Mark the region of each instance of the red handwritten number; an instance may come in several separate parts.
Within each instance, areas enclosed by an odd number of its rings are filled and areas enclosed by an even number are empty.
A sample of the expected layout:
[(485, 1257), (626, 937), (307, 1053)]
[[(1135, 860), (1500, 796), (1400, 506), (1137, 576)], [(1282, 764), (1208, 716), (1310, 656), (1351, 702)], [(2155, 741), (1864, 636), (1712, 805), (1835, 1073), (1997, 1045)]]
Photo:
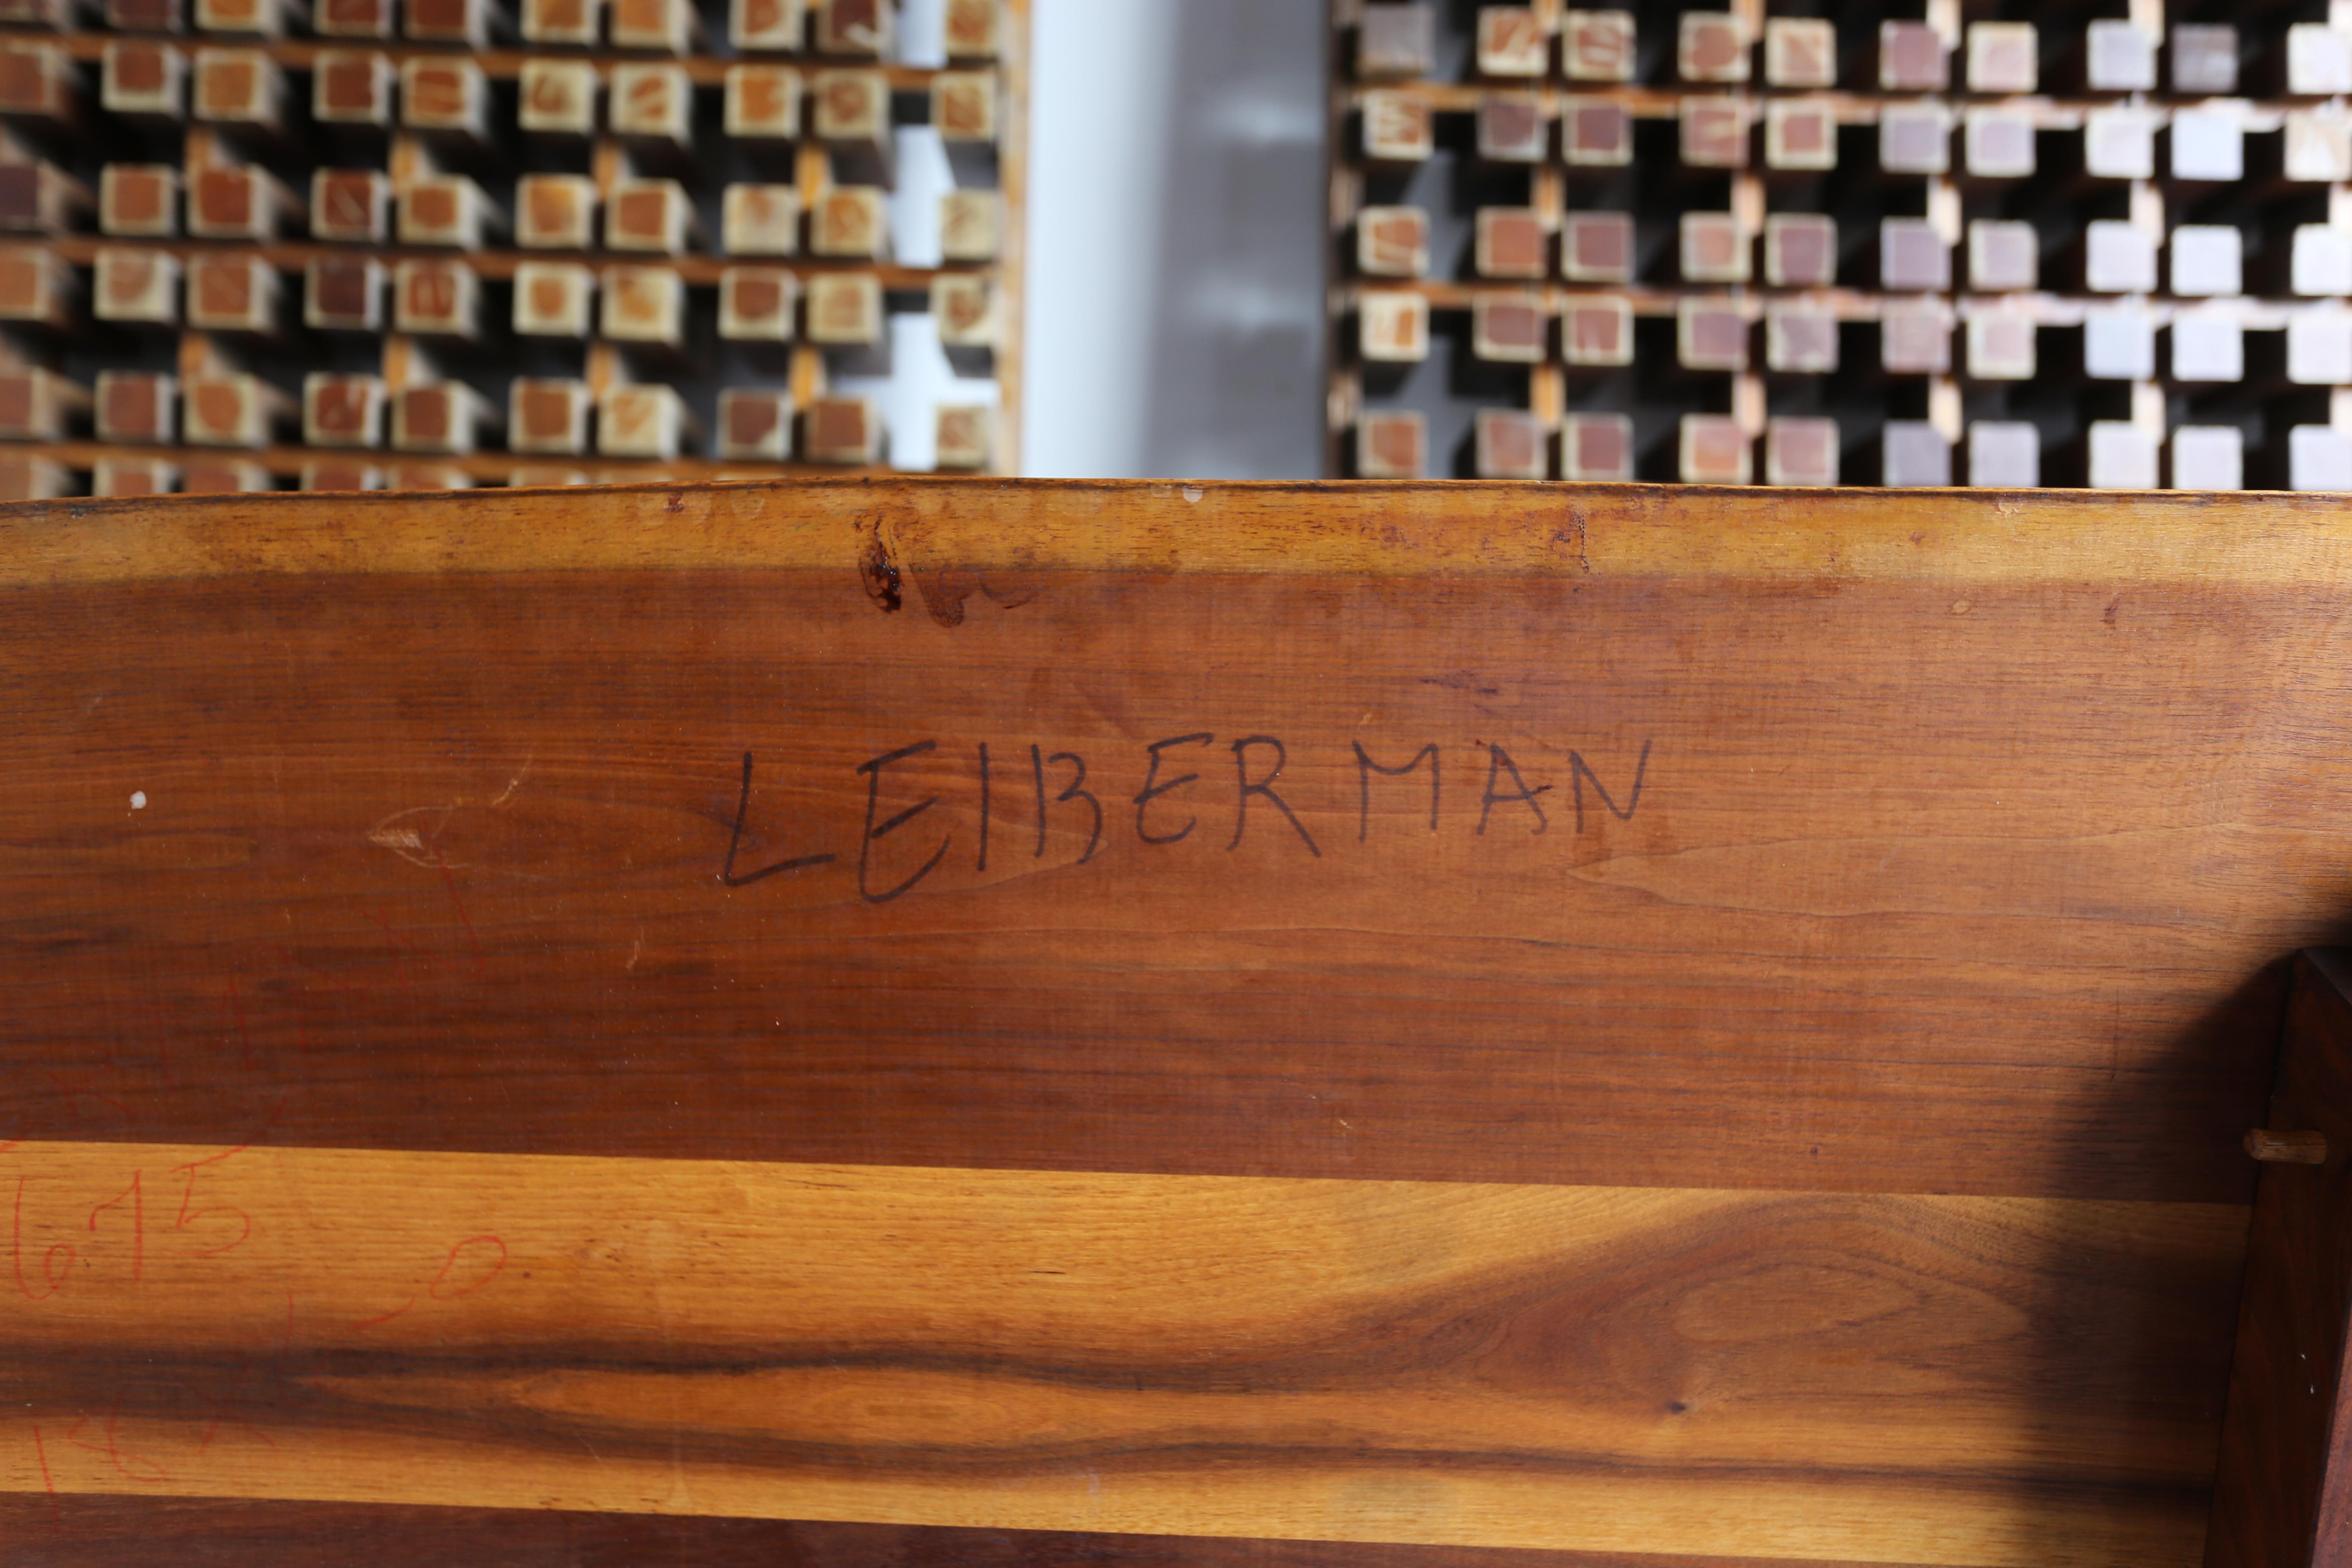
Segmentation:
[(99, 1215), (107, 1209), (130, 1200), (133, 1227), (133, 1244), (131, 1279), (136, 1283), (143, 1278), (143, 1198), (142, 1191), (142, 1172), (135, 1170), (131, 1184), (122, 1194), (95, 1205), (89, 1215), (88, 1229), (94, 1234), (98, 1228)]
[[(453, 1246), (444, 1265), (428, 1289), (427, 1295), (437, 1300), (457, 1300), (475, 1292), (490, 1283), (503, 1268), (507, 1260), (507, 1247), (501, 1238), (494, 1235), (484, 1235), (467, 1238)], [(478, 1279), (453, 1289), (445, 1289), (457, 1271), (460, 1258), (470, 1248), (480, 1248), (485, 1247), (496, 1248), (496, 1258), (488, 1259), (488, 1271)], [(477, 1253), (477, 1258), (487, 1258), (486, 1254)]]
[(197, 1252), (194, 1256), (204, 1258), (217, 1256), (242, 1245), (250, 1236), (252, 1227), (250, 1216), (242, 1209), (230, 1205), (215, 1205), (192, 1210), (193, 1194), (198, 1173), (202, 1167), (220, 1163), (244, 1152), (249, 1145), (241, 1145), (195, 1162), (172, 1168), (171, 1174), (183, 1175), (184, 1179), (183, 1196), (173, 1228), (186, 1231), (198, 1222), (217, 1215), (234, 1215), (241, 1226), (239, 1236), (225, 1244)]
[(119, 1412), (110, 1408), (102, 1428), (103, 1445), (92, 1443), (77, 1436), (89, 1420), (86, 1415), (64, 1434), (64, 1440), (75, 1447), (104, 1455), (125, 1479), (151, 1483), (168, 1481), (169, 1474), (157, 1463), (128, 1453), (121, 1447), (118, 1435)]
[[(464, 1298), (488, 1286), (503, 1269), (508, 1260), (507, 1246), (499, 1237), (487, 1234), (466, 1238), (452, 1246), (441, 1268), (428, 1286), (425, 1297), (435, 1300), (447, 1301)], [(420, 1298), (413, 1295), (394, 1310), (352, 1324), (353, 1330), (373, 1328), (397, 1319), (415, 1307)]]
[(41, 1273), (47, 1289), (37, 1295), (26, 1281), (24, 1268), (22, 1209), (26, 1177), (20, 1173), (16, 1185), (12, 1222), (12, 1259), (16, 1284), (21, 1293), (29, 1300), (41, 1301), (56, 1294), (78, 1256), (75, 1248), (68, 1244), (58, 1244), (51, 1247), (44, 1256)]
[(399, 1317), (415, 1306), (416, 1298), (413, 1295), (398, 1307), (386, 1313), (355, 1322), (351, 1326), (354, 1331), (372, 1328), (390, 1321)]

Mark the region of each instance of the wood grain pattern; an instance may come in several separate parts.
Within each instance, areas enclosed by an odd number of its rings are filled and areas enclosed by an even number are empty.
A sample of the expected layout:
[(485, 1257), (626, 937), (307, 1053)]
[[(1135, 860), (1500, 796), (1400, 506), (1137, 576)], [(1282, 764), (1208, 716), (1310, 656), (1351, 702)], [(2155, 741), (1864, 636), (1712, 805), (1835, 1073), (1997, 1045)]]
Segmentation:
[(14, 1489), (581, 1508), (940, 1524), (1949, 1563), (2191, 1563), (2198, 1554), (2243, 1210), (2232, 1205), (981, 1172), (335, 1151), (26, 1143), (6, 1155), (14, 1295), (0, 1329), (16, 1394), (0, 1421), (0, 1485)]
[(2299, 955), (2268, 1127), (2325, 1133), (2330, 1148), (2324, 1163), (2264, 1165), (2252, 1223), (2207, 1558), (2208, 1568), (2300, 1568), (2343, 1560), (2352, 1550), (2352, 1470), (2342, 1378), (2352, 1318), (2352, 968), (2342, 952), (2313, 952)]
[[(2352, 848), (2344, 518), (2323, 505), (2251, 500), (2227, 515), (2175, 500), (1808, 498), (1474, 489), (847, 484), (803, 488), (19, 509), (0, 542), (0, 579), (15, 584), (0, 661), (18, 719), (0, 742), (4, 1108), (26, 1135), (1218, 1173), (2247, 1200), (2252, 1177), (2237, 1144), (2266, 1087), (2285, 952), (2340, 931)], [(747, 871), (815, 854), (831, 862), (727, 887), (730, 845)], [(1444, 792), (1430, 828), (1426, 775), (1370, 773), (1434, 754)], [(981, 869), (981, 747), (992, 759), (989, 865)]]
[(2352, 898), (2352, 515), (2294, 499), (1813, 496), (1560, 489), (848, 483), (562, 494), (26, 505), (0, 515), (0, 1196), (12, 1202), (0, 1486), (47, 1499), (108, 1492), (372, 1510), (418, 1504), (840, 1520), (896, 1528), (1107, 1534), (1882, 1563), (2190, 1563), (2202, 1550), (2252, 1167), (2239, 1147), (2269, 1087), (2290, 951), (2342, 935)]
[[(501, 1568), (910, 1568), (940, 1562), (969, 1568), (1765, 1568), (1780, 1559), (1666, 1557), (1654, 1554), (1051, 1531), (399, 1505), (301, 1504), (239, 1500), (0, 1496), (0, 1539), (10, 1542), (23, 1568), (103, 1568), (168, 1561), (176, 1568), (248, 1568), (256, 1562), (316, 1562), (355, 1551), (412, 1568), (478, 1568), (491, 1542)], [(1815, 1563), (1811, 1568), (1886, 1568), (1892, 1565)]]

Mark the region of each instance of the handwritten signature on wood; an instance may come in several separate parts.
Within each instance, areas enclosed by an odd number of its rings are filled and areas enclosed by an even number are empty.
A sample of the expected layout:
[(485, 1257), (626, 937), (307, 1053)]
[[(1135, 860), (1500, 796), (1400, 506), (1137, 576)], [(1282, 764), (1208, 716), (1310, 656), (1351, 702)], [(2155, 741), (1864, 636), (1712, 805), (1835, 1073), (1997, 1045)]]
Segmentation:
[[(894, 767), (938, 752), (937, 742), (923, 739), (858, 763), (853, 771), (866, 781), (866, 806), (856, 854), (856, 890), (867, 903), (888, 903), (911, 892), (940, 867), (956, 837), (948, 831), (920, 865), (885, 886), (876, 886), (874, 846), (923, 817), (942, 797), (930, 795), (878, 820), (886, 775)], [(1163, 847), (1183, 842), (1202, 825), (1201, 816), (1172, 797), (1202, 780), (1190, 760), (1219, 748), (1214, 733), (1195, 731), (1146, 743), (1142, 784), (1129, 799), (1131, 832), (1139, 845)], [(1237, 851), (1256, 822), (1270, 822), (1274, 815), (1308, 858), (1322, 859), (1325, 848), (1276, 785), (1289, 762), (1289, 748), (1280, 737), (1253, 733), (1224, 743), (1234, 772), (1231, 832), (1223, 848)], [(1108, 819), (1102, 797), (1088, 786), (1089, 764), (1082, 754), (1028, 745), (1027, 791), (1034, 807), (1031, 858), (1045, 857), (1051, 811), (1061, 806), (1084, 808), (1087, 841), (1076, 864), (1090, 862), (1103, 845)], [(1475, 796), (1477, 837), (1500, 826), (1499, 808), (1534, 836), (1549, 832), (1559, 803), (1548, 810), (1543, 797), (1557, 788), (1553, 782), (1530, 783), (1517, 760), (1501, 743), (1483, 743), (1483, 782)], [(1357, 783), (1357, 842), (1367, 842), (1371, 834), (1375, 782), (1407, 780), (1427, 771), (1427, 832), (1438, 832), (1445, 796), (1442, 748), (1432, 741), (1401, 762), (1382, 762), (1358, 742), (1350, 742)], [(1574, 833), (1586, 831), (1589, 805), (1619, 821), (1632, 821), (1642, 800), (1654, 740), (1643, 740), (1622, 804), (1580, 752), (1569, 752), (1569, 805)], [(738, 806), (718, 879), (727, 888), (741, 888), (770, 878), (840, 863), (840, 854), (818, 849), (739, 870), (738, 863), (751, 805), (756, 754), (742, 754)], [(980, 810), (975, 869), (988, 870), (1000, 789), (991, 748), (982, 742), (972, 755)]]

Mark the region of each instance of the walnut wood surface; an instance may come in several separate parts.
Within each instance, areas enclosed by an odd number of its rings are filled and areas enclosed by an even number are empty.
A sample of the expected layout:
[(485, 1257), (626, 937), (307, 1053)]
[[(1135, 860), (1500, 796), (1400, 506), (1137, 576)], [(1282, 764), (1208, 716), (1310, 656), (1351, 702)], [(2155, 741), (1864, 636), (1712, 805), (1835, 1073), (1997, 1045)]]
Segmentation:
[[(256, 1562), (315, 1562), (357, 1552), (408, 1568), (478, 1568), (490, 1551), (503, 1568), (912, 1568), (946, 1562), (966, 1568), (1767, 1568), (1786, 1559), (1664, 1557), (1653, 1554), (1047, 1531), (444, 1507), (255, 1502), (240, 1500), (0, 1496), (0, 1538), (14, 1542), (21, 1568), (96, 1568), (166, 1561), (177, 1568), (248, 1568)], [(1809, 1568), (1882, 1568), (1814, 1562)]]
[[(2250, 501), (2225, 529), (2202, 503), (1825, 500), (1425, 489), (850, 485), (488, 498), (59, 506), (23, 512), (0, 551), (14, 593), (0, 661), (17, 719), (0, 742), (8, 1111), (26, 1135), (1013, 1166), (2245, 1200), (2286, 952), (2336, 931), (2352, 797), (2339, 512)], [(1443, 777), (1433, 831), (1428, 775), (1370, 773), (1435, 752)], [(981, 746), (991, 754), (989, 866), (981, 869)], [(740, 876), (808, 855), (832, 861), (730, 887)]]
[(0, 1415), (0, 1483), (11, 1489), (618, 1509), (978, 1525), (1951, 1563), (2191, 1563), (2203, 1521), (2244, 1210), (2236, 1205), (992, 1172), (306, 1150), (25, 1143), (10, 1154), (12, 1406)]
[[(681, 1510), (933, 1527), (1214, 1536), (1874, 1563), (2191, 1563), (2200, 1555), (2253, 1169), (2238, 1144), (2262, 1116), (2293, 950), (2341, 938), (2352, 848), (2352, 518), (2320, 501), (1398, 487), (835, 483), (556, 493), (32, 504), (0, 514), (0, 1179), (22, 1177), (0, 1486), (59, 1493), (44, 1540), (71, 1542), (76, 1492), (210, 1493), (269, 1551), (268, 1503)], [(805, 1168), (863, 1168), (860, 1218), (824, 1220), (845, 1190)], [(1253, 1198), (1198, 1205), (1186, 1182), (1239, 1179)], [(763, 1181), (791, 1188), (755, 1217), (723, 1198)]]
[(2352, 971), (2341, 952), (2311, 952), (2298, 957), (2269, 1127), (2325, 1133), (2330, 1149), (2323, 1164), (2265, 1164), (2251, 1234), (2207, 1563), (2210, 1568), (2301, 1568), (2343, 1561), (2352, 1550), (2352, 1460), (2347, 1459), (2343, 1376), (2348, 1326), (2352, 1326), (2352, 1244), (2347, 1244), (2352, 1194)]

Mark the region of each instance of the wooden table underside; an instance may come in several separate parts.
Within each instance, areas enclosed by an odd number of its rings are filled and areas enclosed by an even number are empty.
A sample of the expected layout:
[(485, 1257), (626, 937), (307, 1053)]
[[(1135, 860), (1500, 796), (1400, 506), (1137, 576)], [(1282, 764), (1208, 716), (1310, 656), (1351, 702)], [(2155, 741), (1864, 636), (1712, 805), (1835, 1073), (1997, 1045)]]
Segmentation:
[(0, 1316), (0, 1532), (39, 1561), (277, 1560), (333, 1537), (433, 1563), (495, 1543), (514, 1561), (1591, 1563), (1648, 1557), (2016, 1565), (2200, 1561), (2253, 1182), (2237, 1140), (2263, 1118), (2292, 951), (2343, 939), (2352, 858), (2347, 516), (2322, 500), (1750, 493), (1625, 489), (850, 483), (526, 494), (30, 505), (0, 519), (0, 1043), (15, 1310)]

